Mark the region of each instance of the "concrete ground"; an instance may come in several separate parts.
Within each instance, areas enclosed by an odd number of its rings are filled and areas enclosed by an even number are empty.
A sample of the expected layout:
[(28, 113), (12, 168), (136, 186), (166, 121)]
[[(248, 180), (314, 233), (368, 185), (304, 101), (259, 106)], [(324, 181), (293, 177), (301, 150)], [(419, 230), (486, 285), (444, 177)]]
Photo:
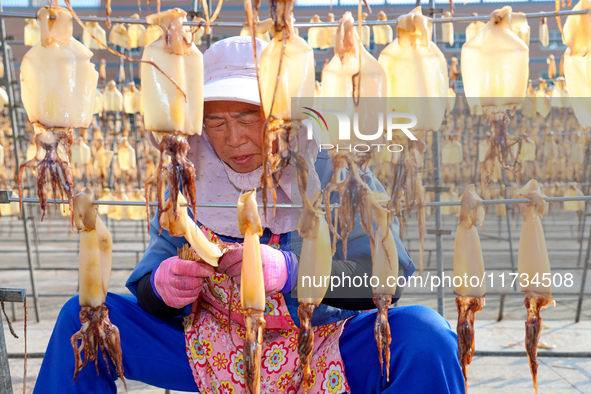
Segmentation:
[[(552, 349), (540, 349), (538, 379), (539, 393), (591, 393), (591, 299), (585, 297), (580, 322), (574, 323), (578, 294), (581, 286), (582, 270), (577, 264), (579, 247), (576, 216), (563, 213), (552, 213), (543, 220), (553, 273), (573, 274), (573, 285), (554, 287), (556, 307), (550, 306), (542, 312), (544, 329), (540, 340)], [(0, 288), (27, 288), (28, 330), (28, 353), (44, 352), (60, 308), (69, 297), (77, 292), (77, 272), (71, 269), (77, 267), (77, 242), (72, 238), (68, 224), (60, 218), (51, 217), (38, 225), (40, 260), (36, 270), (37, 290), (42, 295), (39, 300), (41, 322), (36, 322), (21, 221), (11, 218), (0, 218)], [(489, 289), (484, 310), (476, 315), (476, 354), (469, 368), (469, 393), (533, 393), (532, 380), (527, 359), (524, 354), (524, 323), (526, 315), (522, 294), (507, 284), (503, 287), (498, 283)], [(110, 292), (125, 293), (125, 280), (145, 249), (143, 223), (121, 222), (107, 224), (114, 235), (113, 267), (120, 269), (112, 272)], [(490, 214), (481, 233), (482, 245), (487, 272), (494, 272), (497, 276), (504, 272), (507, 276), (512, 272), (505, 218), (499, 222)], [(23, 353), (23, 306), (6, 303), (6, 312), (10, 320), (17, 319), (12, 325), (20, 339), (12, 338), (4, 319), (4, 333), (9, 354)], [(423, 304), (437, 309), (436, 293), (424, 288), (407, 290), (399, 305)], [(14, 392), (23, 392), (23, 359), (10, 359), (10, 366)], [(455, 328), (457, 315), (451, 288), (445, 290), (444, 311), (451, 326)], [(451, 274), (453, 253), (453, 235), (443, 238), (443, 264), (445, 271)], [(26, 392), (31, 392), (40, 366), (41, 359), (28, 359)], [(425, 265), (430, 275), (435, 275), (435, 252), (429, 257), (429, 251), (435, 248), (434, 237), (427, 235)], [(409, 233), (403, 240), (417, 261), (418, 238), (411, 218)], [(154, 388), (138, 382), (129, 381), (127, 390), (132, 393), (164, 393), (163, 389)], [(514, 260), (516, 264), (520, 223), (512, 217)], [(444, 217), (444, 228), (454, 231), (457, 221), (456, 217)], [(497, 321), (501, 304), (500, 293), (506, 294), (502, 321)], [(571, 357), (556, 357), (542, 356), (542, 352), (550, 355), (554, 353), (571, 353)], [(587, 282), (585, 293), (591, 293), (591, 285)], [(433, 225), (429, 220), (426, 227), (432, 229)], [(586, 232), (583, 253), (587, 245)], [(487, 354), (480, 357), (479, 351)]]

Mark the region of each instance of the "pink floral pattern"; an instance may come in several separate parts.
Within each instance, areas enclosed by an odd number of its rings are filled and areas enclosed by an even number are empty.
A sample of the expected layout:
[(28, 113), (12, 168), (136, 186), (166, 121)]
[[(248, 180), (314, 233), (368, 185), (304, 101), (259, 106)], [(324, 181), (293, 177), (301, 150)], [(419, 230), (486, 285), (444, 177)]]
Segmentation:
[[(193, 304), (191, 313), (184, 321), (187, 353), (194, 377), (200, 392), (209, 393), (237, 394), (246, 392), (243, 350), (245, 332), (238, 289), (231, 290), (231, 281), (224, 274), (212, 276), (213, 287), (204, 286), (199, 301)], [(349, 390), (344, 373), (344, 368), (338, 345), (338, 341), (344, 325), (344, 321), (314, 328), (315, 337), (311, 367), (312, 372), (311, 381), (305, 388), (302, 384), (303, 376), (297, 355), (297, 336), (299, 331), (290, 316), (282, 294), (276, 293), (266, 298), (265, 320), (267, 324), (263, 341), (263, 353), (261, 365), (261, 393), (303, 393), (307, 390), (309, 394), (326, 393), (342, 393)], [(202, 228), (208, 238), (214, 242), (221, 243), (218, 237), (206, 228)]]

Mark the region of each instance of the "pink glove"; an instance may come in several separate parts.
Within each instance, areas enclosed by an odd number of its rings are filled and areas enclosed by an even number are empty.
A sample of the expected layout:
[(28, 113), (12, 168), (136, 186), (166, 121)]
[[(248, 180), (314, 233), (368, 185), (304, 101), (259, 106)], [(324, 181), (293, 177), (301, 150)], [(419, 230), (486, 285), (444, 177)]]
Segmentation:
[[(283, 289), (286, 284), (289, 274), (284, 254), (279, 250), (261, 243), (260, 247), (262, 260), (265, 291), (266, 295), (268, 295), (279, 292)], [(219, 265), (214, 269), (220, 273), (224, 273), (233, 279), (236, 284), (240, 285), (241, 268), (242, 264), (243, 244), (230, 244), (230, 250), (223, 255), (219, 261)]]
[(200, 294), (205, 278), (210, 277), (214, 272), (213, 267), (206, 263), (182, 260), (177, 256), (173, 256), (163, 261), (157, 269), (153, 277), (153, 285), (160, 298), (169, 306), (175, 308), (182, 308), (187, 305), (191, 304), (197, 300)]

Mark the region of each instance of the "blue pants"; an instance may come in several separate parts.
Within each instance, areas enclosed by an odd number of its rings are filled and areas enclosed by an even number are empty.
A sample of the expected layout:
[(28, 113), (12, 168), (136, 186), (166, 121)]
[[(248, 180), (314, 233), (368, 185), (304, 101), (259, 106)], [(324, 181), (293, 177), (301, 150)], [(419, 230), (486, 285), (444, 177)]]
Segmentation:
[[(382, 376), (373, 331), (375, 312), (362, 313), (348, 321), (339, 342), (347, 379), (353, 393), (430, 393), (464, 393), (464, 381), (458, 359), (457, 340), (447, 321), (430, 308), (419, 306), (409, 306), (389, 309), (389, 318), (392, 334), (390, 373), (390, 382), (386, 382), (386, 375)], [(106, 303), (110, 319), (120, 330), (124, 372), (127, 379), (145, 382), (153, 386), (181, 391), (198, 392), (185, 351), (185, 340), (180, 319), (161, 320), (144, 311), (133, 296), (122, 296), (109, 293)], [(99, 375), (94, 365), (88, 364), (79, 372), (75, 385), (71, 384), (74, 374), (74, 357), (70, 337), (80, 329), (78, 296), (65, 303), (59, 315), (46, 352), (36, 384), (34, 393), (116, 393), (116, 386), (113, 378), (109, 377), (103, 357), (99, 354)], [(110, 365), (110, 372), (114, 375), (114, 367)]]

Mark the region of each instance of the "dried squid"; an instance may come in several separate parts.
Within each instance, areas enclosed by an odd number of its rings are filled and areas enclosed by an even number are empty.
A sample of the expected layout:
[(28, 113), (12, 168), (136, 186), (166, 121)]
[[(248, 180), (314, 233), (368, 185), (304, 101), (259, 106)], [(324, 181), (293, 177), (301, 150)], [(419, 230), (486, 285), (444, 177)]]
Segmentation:
[(37, 169), (37, 193), (44, 218), (46, 206), (46, 193), (44, 187), (47, 175), (50, 179), (54, 196), (66, 197), (70, 202), (70, 214), (73, 231), (73, 219), (72, 200), (74, 185), (73, 176), (68, 157), (62, 158), (58, 155), (59, 145), (67, 151), (73, 141), (73, 128), (87, 128), (90, 124), (93, 114), (94, 94), (97, 84), (98, 74), (90, 60), (92, 53), (81, 43), (72, 37), (72, 16), (66, 9), (58, 7), (43, 7), (36, 13), (41, 30), (41, 40), (24, 55), (21, 66), (21, 82), (22, 100), (30, 122), (34, 125), (37, 156), (21, 164), (18, 175), (19, 194), (22, 208), (22, 178), (24, 169), (28, 167)]
[(544, 17), (540, 19), (539, 28), (539, 38), (540, 44), (544, 47), (548, 47), (549, 43), (549, 32), (548, 28), (547, 19)]
[[(159, 39), (145, 47), (141, 61), (152, 61), (157, 67), (145, 63), (141, 64), (141, 99), (144, 112), (145, 129), (152, 131), (159, 146), (160, 159), (156, 173), (145, 182), (146, 210), (149, 211), (150, 184), (155, 182), (157, 186), (158, 209), (159, 221), (164, 213), (171, 209), (176, 216), (177, 204), (180, 186), (196, 218), (195, 175), (194, 165), (186, 158), (189, 147), (187, 139), (190, 135), (201, 134), (203, 113), (203, 55), (192, 42), (190, 31), (182, 26), (187, 17), (185, 11), (176, 8), (161, 13), (147, 16), (149, 24), (159, 24), (165, 32)], [(167, 205), (164, 201), (164, 181), (167, 177), (169, 182), (170, 199)], [(164, 164), (164, 158), (167, 154), (171, 156), (171, 164)]]
[[(299, 131), (301, 122), (306, 116), (299, 109), (292, 111), (292, 99), (313, 98), (315, 90), (315, 62), (312, 48), (294, 32), (292, 15), (293, 1), (289, 0), (271, 0), (271, 14), (273, 22), (271, 32), (273, 37), (270, 43), (261, 53), (259, 78), (262, 107), (267, 120), (263, 130), (263, 173), (261, 177), (261, 183), (263, 191), (263, 203), (266, 213), (267, 197), (267, 190), (271, 192), (275, 203), (276, 199), (275, 188), (280, 182), (283, 171), (289, 164), (291, 155), (290, 146), (290, 138), (292, 130)], [(298, 100), (296, 107), (303, 107), (311, 105)]]
[[(442, 53), (432, 41), (432, 19), (422, 15), (420, 7), (416, 7), (410, 13), (400, 16), (397, 21), (397, 38), (383, 50), (379, 57), (379, 61), (387, 75), (388, 108), (393, 108), (398, 112), (410, 113), (416, 116), (417, 122), (413, 129), (420, 132), (439, 130), (444, 118), (447, 105), (448, 88), (449, 84), (447, 63)], [(405, 192), (406, 218), (410, 209), (417, 208), (420, 240), (419, 271), (421, 276), (423, 271), (423, 256), (425, 224), (424, 204), (425, 200), (420, 171), (423, 165), (422, 157), (425, 146), (423, 142), (415, 139), (406, 143), (407, 153), (403, 169), (407, 172), (405, 178), (407, 182)]]
[[(310, 27), (308, 30), (308, 39), (307, 41), (309, 46), (313, 49), (320, 48), (321, 39), (322, 41), (323, 28), (319, 27)], [(320, 23), (322, 22), (319, 15), (315, 14), (310, 18), (310, 23)]]
[(243, 349), (244, 355), (244, 374), (249, 394), (260, 394), (260, 369), (262, 354), (262, 347), (264, 331), (266, 324), (264, 317), (265, 305), (265, 293), (262, 263), (259, 238), (263, 231), (256, 200), (256, 188), (255, 190), (241, 195), (238, 202), (238, 222), (240, 231), (244, 236), (243, 258), (241, 272), (240, 296), (246, 330)]
[[(363, 125), (365, 130), (375, 131), (379, 127), (379, 114), (385, 112), (385, 102), (371, 100), (367, 98), (384, 98), (386, 94), (386, 75), (379, 63), (362, 45), (351, 13), (347, 11), (340, 21), (336, 36), (335, 55), (322, 71), (322, 84), (323, 104), (346, 113), (353, 119), (354, 112), (359, 124)], [(364, 183), (359, 174), (360, 169), (366, 165), (371, 157), (371, 153), (356, 153), (345, 149), (339, 151), (338, 146), (344, 142), (351, 144), (367, 142), (356, 136), (347, 141), (340, 141), (338, 133), (330, 133), (331, 145), (338, 148), (328, 151), (332, 158), (333, 176), (330, 182), (326, 185), (324, 197), (325, 207), (330, 207), (331, 192), (338, 192), (340, 199), (340, 207), (335, 210), (335, 220), (333, 224), (331, 210), (327, 209), (328, 224), (334, 237), (333, 255), (336, 249), (336, 240), (341, 239), (345, 260), (347, 255), (347, 239), (354, 226), (356, 215), (359, 210)], [(336, 230), (337, 218), (340, 223), (340, 232)], [(344, 179), (340, 178), (344, 171)]]
[[(528, 64), (529, 50), (525, 42), (511, 31), (512, 7), (506, 6), (492, 12), (490, 21), (470, 40), (461, 49), (461, 67), (467, 101), (471, 108), (482, 109), (491, 126), (491, 143), (482, 166), (481, 181), (483, 190), (491, 179), (497, 162), (505, 169), (511, 171), (519, 178), (521, 163), (519, 159), (521, 144), (521, 138), (507, 134), (507, 127), (509, 120), (506, 110), (513, 112), (523, 102), (527, 87), (529, 68)], [(511, 148), (517, 146), (516, 155)]]
[[(124, 381), (120, 337), (118, 328), (110, 322), (107, 308), (105, 304), (111, 271), (112, 245), (111, 235), (98, 214), (93, 203), (94, 193), (87, 187), (73, 198), (74, 202), (74, 218), (77, 230), (82, 232), (80, 239), (79, 300), (81, 306), (80, 317), (82, 328), (70, 338), (76, 359), (74, 377), (74, 383), (79, 372), (88, 362), (94, 361), (97, 366), (98, 374), (98, 348), (102, 353), (108, 370), (107, 354), (110, 358), (117, 374)], [(84, 352), (84, 359), (82, 362), (82, 352)]]
[[(391, 26), (387, 25), (374, 25), (373, 28), (374, 41), (376, 45), (386, 45), (393, 41), (393, 31)], [(382, 9), (378, 14), (378, 21), (387, 21), (387, 15)]]
[[(442, 23), (442, 40), (444, 43), (448, 43), (450, 46), (454, 46), (454, 30), (453, 23), (451, 22), (445, 22), (447, 23)], [(443, 13), (442, 17), (445, 18), (450, 18), (452, 17), (451, 13), (447, 11)]]
[(520, 196), (531, 199), (531, 202), (519, 204), (524, 220), (521, 230), (518, 253), (518, 268), (521, 290), (525, 295), (524, 303), (527, 309), (526, 334), (525, 340), (526, 348), (534, 385), (535, 392), (537, 393), (537, 349), (541, 331), (542, 323), (540, 311), (553, 301), (551, 296), (552, 290), (550, 265), (541, 220), (544, 214), (545, 199), (547, 195), (543, 194), (537, 181), (532, 179), (519, 191)]
[(104, 29), (100, 26), (98, 22), (94, 21), (89, 21), (91, 22), (86, 22), (83, 32), (82, 40), (85, 46), (89, 49), (102, 49), (107, 44), (106, 33)]
[(30, 19), (25, 19), (26, 23), (24, 30), (24, 44), (27, 46), (34, 46), (39, 42), (41, 38), (41, 34), (40, 27), (36, 19)]
[(364, 230), (370, 239), (372, 262), (372, 276), (379, 278), (378, 286), (372, 288), (373, 296), (373, 301), (377, 308), (377, 314), (374, 326), (374, 336), (377, 344), (382, 372), (386, 370), (387, 381), (389, 381), (391, 332), (388, 317), (388, 310), (396, 291), (396, 280), (399, 268), (399, 261), (397, 249), (393, 233), (390, 224), (393, 218), (393, 212), (381, 206), (379, 201), (388, 202), (388, 196), (384, 193), (372, 191), (366, 186), (363, 191), (361, 211), (361, 222)]
[[(310, 366), (314, 341), (314, 335), (311, 324), (311, 320), (314, 309), (319, 306), (327, 291), (327, 286), (313, 286), (309, 282), (307, 287), (303, 278), (324, 278), (331, 275), (332, 255), (329, 229), (325, 214), (320, 208), (321, 194), (319, 190), (312, 199), (312, 203), (306, 203), (300, 216), (297, 229), (303, 240), (298, 271), (298, 316), (300, 320), (300, 327), (298, 335), (298, 353), (303, 372), (303, 379), (302, 384), (305, 388), (310, 382), (311, 374)], [(327, 285), (326, 281), (320, 282)]]
[[(476, 226), (478, 221), (480, 230), (483, 224), (485, 213), (483, 200), (476, 193), (474, 185), (469, 185), (462, 195), (460, 213), (460, 222), (456, 231), (454, 251), (454, 268), (453, 273), (454, 277), (471, 278), (484, 278), (484, 265), (480, 240)], [(486, 291), (486, 284), (484, 280), (474, 287), (469, 279), (458, 287), (454, 286), (458, 316), (457, 330), (459, 357), (465, 380), (466, 392), (468, 387), (467, 372), (467, 367), (471, 362), (475, 350), (474, 337), (474, 314), (482, 310)]]

